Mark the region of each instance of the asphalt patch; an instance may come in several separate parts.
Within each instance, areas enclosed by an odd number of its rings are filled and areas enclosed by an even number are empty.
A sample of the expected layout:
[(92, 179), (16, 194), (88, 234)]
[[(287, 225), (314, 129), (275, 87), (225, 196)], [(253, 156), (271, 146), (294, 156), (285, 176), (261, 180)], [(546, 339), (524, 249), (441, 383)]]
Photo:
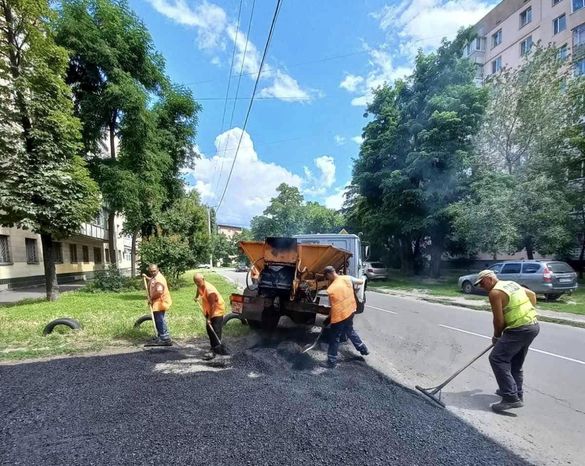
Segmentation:
[(230, 343), (234, 355), (205, 362), (200, 359), (206, 349), (204, 344), (106, 356), (65, 358), (49, 361), (0, 366), (0, 464), (21, 465), (78, 464), (99, 465), (103, 464), (328, 465), (518, 465), (529, 464), (511, 452), (490, 440), (446, 410), (433, 406), (372, 368), (346, 345), (342, 352), (342, 361), (334, 371), (317, 367), (326, 355), (320, 350), (301, 355), (302, 346), (315, 339), (316, 333), (287, 329), (268, 335), (252, 335)]

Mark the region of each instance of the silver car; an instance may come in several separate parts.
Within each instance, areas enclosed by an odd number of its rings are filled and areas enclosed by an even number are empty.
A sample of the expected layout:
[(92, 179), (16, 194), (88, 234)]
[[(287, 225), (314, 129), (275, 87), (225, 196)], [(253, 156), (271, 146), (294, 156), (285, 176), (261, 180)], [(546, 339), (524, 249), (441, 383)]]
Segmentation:
[(365, 262), (364, 265), (365, 274), (369, 280), (380, 279), (388, 279), (388, 271), (386, 267), (380, 262)]
[[(574, 291), (578, 288), (577, 275), (570, 265), (564, 262), (558, 261), (547, 261), (540, 260), (536, 261), (506, 261), (492, 265), (489, 269), (494, 271), (499, 279), (514, 281), (538, 294), (543, 294), (549, 300), (555, 300), (565, 293), (570, 293)], [(458, 280), (458, 286), (464, 293), (468, 294), (478, 290), (473, 284), (477, 279), (478, 273), (461, 276)]]

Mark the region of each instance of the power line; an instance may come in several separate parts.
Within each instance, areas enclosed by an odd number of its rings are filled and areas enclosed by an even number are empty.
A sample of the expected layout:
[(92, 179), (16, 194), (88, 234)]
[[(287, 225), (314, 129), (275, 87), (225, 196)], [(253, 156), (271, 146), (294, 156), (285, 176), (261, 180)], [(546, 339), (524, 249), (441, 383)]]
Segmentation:
[[(233, 105), (230, 120), (229, 126), (231, 129), (233, 122), (235, 109), (239, 93), (241, 81), (242, 74), (246, 58), (248, 47), (255, 6), (255, 0), (253, 0), (251, 9), (249, 22), (245, 41), (244, 50), (242, 56), (242, 60), (237, 84), (235, 97), (233, 100)], [(218, 177), (218, 181), (214, 191), (216, 191), (219, 186), (223, 170), (224, 159), (221, 157), (221, 166)], [(229, 140), (229, 136), (225, 141), (223, 152), (223, 156), (226, 153)], [(234, 41), (234, 48), (237, 43), (237, 36)]]
[(218, 212), (221, 206), (229, 185), (243, 137), (247, 125), (260, 79), (261, 74), (267, 54), (272, 38), (280, 8), (281, 8), (282, 0), (277, 0), (277, 2), (273, 16), (269, 32), (264, 49), (261, 61), (249, 105), (246, 114), (238, 143), (226, 184), (219, 202), (216, 208), (216, 212)]

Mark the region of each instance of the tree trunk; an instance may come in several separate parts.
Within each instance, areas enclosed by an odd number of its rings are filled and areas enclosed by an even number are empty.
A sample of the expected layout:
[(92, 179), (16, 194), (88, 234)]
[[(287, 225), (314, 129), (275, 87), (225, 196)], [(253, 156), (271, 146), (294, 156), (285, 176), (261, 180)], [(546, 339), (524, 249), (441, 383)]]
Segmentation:
[(54, 248), (52, 235), (43, 233), (41, 235), (41, 239), (43, 255), (43, 261), (45, 274), (46, 294), (48, 301), (54, 301), (58, 299), (59, 295), (59, 291), (56, 272), (54, 253)]
[(526, 237), (528, 238), (525, 238), (525, 247), (527, 255), (527, 259), (529, 260), (533, 260), (534, 258), (534, 245), (532, 240), (530, 237)]
[(431, 278), (439, 278), (441, 273), (441, 265), (442, 257), (444, 250), (444, 238), (437, 235), (431, 238)]
[(400, 238), (399, 240), (400, 248), (401, 272), (406, 275), (412, 275), (414, 271), (414, 258), (411, 241), (409, 238)]
[(110, 262), (113, 266), (117, 264), (116, 235), (115, 213), (111, 212), (108, 216), (108, 239), (110, 254)]
[(131, 277), (133, 278), (135, 277), (136, 259), (136, 247), (138, 232), (139, 231), (135, 230), (132, 235), (131, 250)]

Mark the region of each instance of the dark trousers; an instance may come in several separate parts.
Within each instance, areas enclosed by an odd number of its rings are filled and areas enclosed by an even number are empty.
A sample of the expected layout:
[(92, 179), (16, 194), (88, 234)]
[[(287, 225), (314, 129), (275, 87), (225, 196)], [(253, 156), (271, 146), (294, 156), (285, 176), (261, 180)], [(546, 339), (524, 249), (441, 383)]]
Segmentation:
[(356, 349), (361, 353), (367, 352), (367, 347), (362, 341), (353, 327), (353, 313), (350, 317), (340, 322), (336, 323), (330, 325), (329, 336), (328, 359), (330, 363), (335, 364), (337, 363), (338, 348), (340, 343), (340, 339), (344, 334), (350, 339)]
[(213, 329), (213, 332), (210, 328), (209, 324), (206, 324), (206, 328), (208, 336), (210, 340), (210, 344), (213, 351), (218, 354), (227, 354), (226, 348), (221, 344), (222, 331), (223, 325), (223, 316), (214, 317), (209, 320)]
[(158, 338), (165, 341), (170, 340), (170, 336), (166, 322), (165, 316), (165, 312), (161, 311), (153, 312), (154, 319), (158, 335)]
[(530, 345), (538, 334), (540, 329), (537, 323), (504, 331), (491, 352), (489, 358), (490, 363), (495, 376), (504, 401), (509, 402), (518, 401), (518, 399), (523, 397), (523, 364)]

